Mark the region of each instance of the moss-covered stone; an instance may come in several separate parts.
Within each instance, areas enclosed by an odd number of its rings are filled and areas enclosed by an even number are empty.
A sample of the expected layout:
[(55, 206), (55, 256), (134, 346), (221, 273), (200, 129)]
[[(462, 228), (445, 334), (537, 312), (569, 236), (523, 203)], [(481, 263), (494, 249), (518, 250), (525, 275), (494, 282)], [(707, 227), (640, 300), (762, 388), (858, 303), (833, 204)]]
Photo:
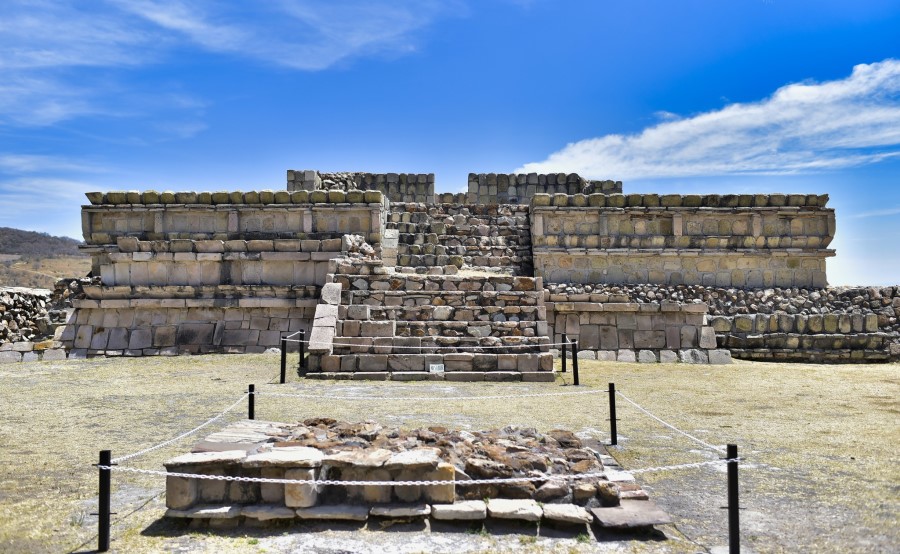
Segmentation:
[(610, 207), (624, 208), (626, 204), (626, 199), (624, 194), (612, 194), (607, 196), (607, 206)]
[(365, 191), (365, 203), (382, 203), (383, 199), (383, 195), (381, 191), (373, 190)]
[(176, 203), (181, 204), (196, 204), (197, 196), (197, 192), (181, 191), (175, 193), (175, 197)]
[(536, 193), (532, 198), (532, 206), (551, 206), (551, 197), (549, 194), (541, 193)]

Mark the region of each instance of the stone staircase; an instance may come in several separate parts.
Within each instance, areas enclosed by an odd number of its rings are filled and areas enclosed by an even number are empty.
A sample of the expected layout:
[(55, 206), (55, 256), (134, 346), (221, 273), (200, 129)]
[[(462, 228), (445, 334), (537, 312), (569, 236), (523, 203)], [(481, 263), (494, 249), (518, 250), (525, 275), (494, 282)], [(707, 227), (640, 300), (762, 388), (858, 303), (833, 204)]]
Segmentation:
[[(322, 322), (334, 326), (329, 340), (311, 339), (310, 353), (317, 358), (311, 365), (311, 377), (410, 380), (438, 379), (457, 381), (553, 381), (552, 361), (541, 278), (498, 275), (463, 277), (452, 275), (426, 275), (396, 272), (381, 265), (380, 261), (336, 260), (336, 272), (327, 288), (341, 289), (332, 310), (322, 309)], [(313, 333), (317, 337), (324, 337), (321, 324)]]
[(453, 265), (460, 269), (470, 269), (510, 275), (533, 275), (529, 211), (527, 205), (481, 205), (393, 203), (386, 228), (398, 231), (398, 267), (429, 268)]

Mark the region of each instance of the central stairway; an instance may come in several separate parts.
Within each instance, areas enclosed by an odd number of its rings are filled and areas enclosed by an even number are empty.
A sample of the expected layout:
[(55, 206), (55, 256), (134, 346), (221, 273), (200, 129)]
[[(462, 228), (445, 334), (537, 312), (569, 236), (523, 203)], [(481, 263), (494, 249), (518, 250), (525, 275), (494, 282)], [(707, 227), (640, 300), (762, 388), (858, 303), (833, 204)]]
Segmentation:
[(528, 205), (476, 205), (452, 204), (392, 203), (387, 228), (398, 231), (398, 245), (397, 266), (403, 268), (411, 268), (415, 271), (425, 268), (453, 265), (460, 269), (469, 269), (503, 274), (529, 276), (534, 275), (531, 247), (531, 231)]
[(325, 287), (340, 287), (340, 297), (336, 306), (333, 331), (330, 343), (311, 337), (310, 353), (317, 358), (308, 377), (369, 379), (475, 381), (550, 381), (554, 380), (541, 278), (486, 274), (481, 276), (429, 275), (397, 272), (375, 260), (337, 259), (333, 283)]

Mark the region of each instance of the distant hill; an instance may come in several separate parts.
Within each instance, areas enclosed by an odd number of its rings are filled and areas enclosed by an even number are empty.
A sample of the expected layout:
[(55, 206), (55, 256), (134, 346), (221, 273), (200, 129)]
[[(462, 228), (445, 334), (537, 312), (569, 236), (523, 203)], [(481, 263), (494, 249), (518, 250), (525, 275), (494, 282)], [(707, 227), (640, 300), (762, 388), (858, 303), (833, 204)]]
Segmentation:
[(47, 234), (4, 227), (0, 227), (0, 254), (16, 254), (28, 259), (39, 258), (68, 257), (81, 257), (86, 256), (76, 248), (82, 242), (66, 237), (58, 237)]

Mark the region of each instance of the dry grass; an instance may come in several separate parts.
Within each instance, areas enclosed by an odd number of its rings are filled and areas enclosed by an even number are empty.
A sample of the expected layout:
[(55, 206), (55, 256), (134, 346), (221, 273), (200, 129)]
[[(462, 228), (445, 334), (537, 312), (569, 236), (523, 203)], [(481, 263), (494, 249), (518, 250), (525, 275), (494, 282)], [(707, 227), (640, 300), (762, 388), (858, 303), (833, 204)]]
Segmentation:
[(53, 289), (55, 282), (61, 278), (77, 276), (84, 276), (91, 270), (91, 260), (88, 256), (71, 257), (33, 258), (21, 258), (17, 255), (3, 255), (0, 259), (0, 285), (36, 288)]
[[(606, 394), (536, 399), (521, 397), (489, 401), (452, 401), (449, 396), (572, 391), (560, 381), (555, 384), (296, 382), (266, 385), (277, 374), (277, 356), (261, 355), (67, 361), (0, 366), (5, 385), (0, 397), (0, 552), (55, 552), (94, 547), (96, 472), (91, 466), (101, 448), (111, 448), (115, 457), (167, 439), (215, 414), (239, 397), (251, 382), (263, 391), (302, 391), (320, 396), (315, 401), (261, 396), (256, 404), (259, 419), (291, 421), (318, 414), (355, 421), (372, 417), (386, 424), (410, 427), (435, 423), (464, 428), (489, 428), (511, 424), (533, 426), (543, 430), (560, 427), (608, 436)], [(618, 389), (667, 420), (717, 445), (735, 441), (747, 459), (741, 472), (743, 542), (758, 552), (832, 551), (853, 552), (889, 551), (899, 540), (896, 454), (900, 377), (899, 365), (829, 366), (740, 363), (727, 367), (582, 363), (582, 385), (601, 390), (614, 381)], [(114, 473), (114, 548), (120, 551), (279, 551), (297, 547), (304, 533), (195, 533), (158, 521), (164, 510), (159, 496), (164, 487), (158, 478)], [(725, 544), (724, 472), (708, 469), (644, 474), (639, 479), (676, 518), (678, 531), (705, 548)], [(630, 468), (698, 461), (715, 457), (619, 402), (620, 447), (612, 453)], [(592, 551), (612, 546), (579, 542), (525, 544), (514, 538), (471, 537), (472, 544), (499, 551)], [(631, 552), (697, 552), (675, 529), (668, 529), (671, 540), (614, 544)], [(190, 440), (137, 459), (133, 465), (158, 469), (162, 460), (187, 450)], [(374, 401), (371, 396), (439, 396), (443, 401)], [(321, 398), (329, 394), (359, 397), (350, 401)], [(370, 542), (390, 534), (366, 532)], [(231, 419), (243, 417), (243, 407)]]

